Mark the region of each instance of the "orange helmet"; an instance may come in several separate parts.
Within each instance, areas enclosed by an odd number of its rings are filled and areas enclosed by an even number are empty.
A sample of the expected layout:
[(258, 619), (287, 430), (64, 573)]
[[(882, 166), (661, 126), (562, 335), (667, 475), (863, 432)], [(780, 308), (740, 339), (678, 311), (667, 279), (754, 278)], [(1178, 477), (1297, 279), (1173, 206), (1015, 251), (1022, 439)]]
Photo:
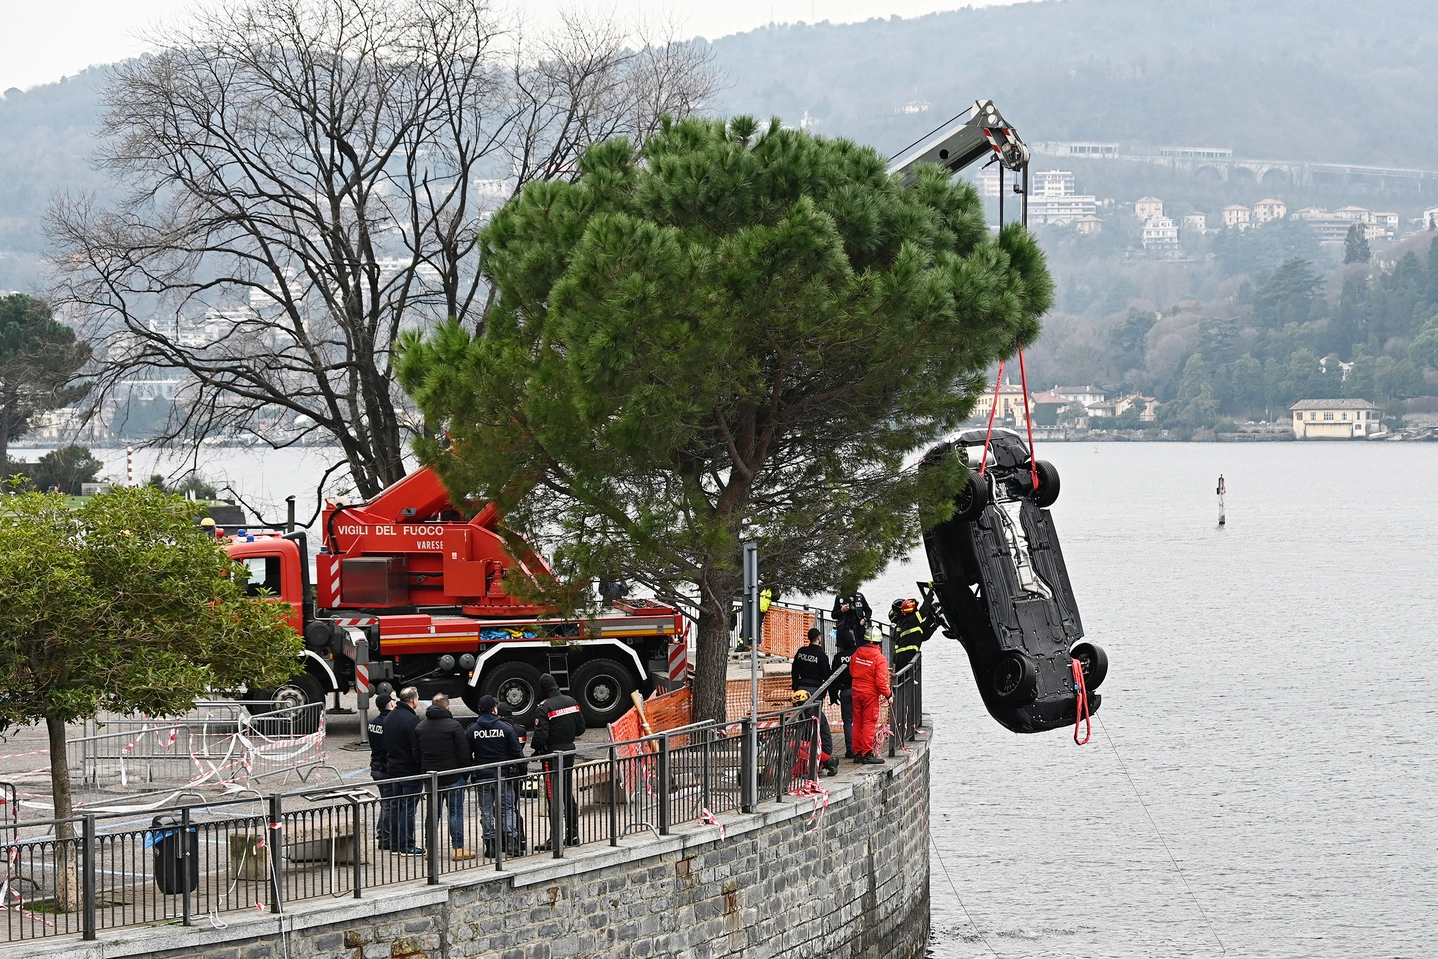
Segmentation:
[(900, 612), (905, 615), (910, 614), (916, 611), (918, 607), (917, 601), (912, 598), (905, 598), (900, 605)]

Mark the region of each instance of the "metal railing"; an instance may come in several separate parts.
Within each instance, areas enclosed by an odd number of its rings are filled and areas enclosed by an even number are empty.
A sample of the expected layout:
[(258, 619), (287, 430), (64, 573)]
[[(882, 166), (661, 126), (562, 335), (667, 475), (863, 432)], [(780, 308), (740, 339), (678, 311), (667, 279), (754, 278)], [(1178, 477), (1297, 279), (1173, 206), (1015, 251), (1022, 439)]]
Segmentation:
[(253, 716), (236, 703), (210, 703), (199, 714), (173, 719), (140, 719), (125, 717), (109, 720), (99, 730), (67, 741), (67, 757), (74, 780), (90, 786), (117, 786), (128, 790), (154, 783), (193, 786), (203, 783), (250, 783), (275, 775), (294, 775), (303, 781), (309, 769), (323, 763), (325, 729), (322, 703), (280, 708), (277, 704), (262, 704)]
[[(0, 908), (8, 942), (77, 934), (93, 940), (101, 930), (169, 922), (190, 926), (238, 910), (284, 911), (287, 903), (331, 897), (361, 897), (364, 890), (407, 882), (439, 883), (446, 876), (477, 869), (504, 870), (516, 859), (543, 855), (561, 859), (574, 843), (618, 845), (627, 835), (669, 833), (677, 826), (785, 799), (818, 775), (818, 719), (811, 705), (729, 723), (705, 723), (601, 747), (365, 784), (333, 784), (244, 799), (192, 803), (143, 812), (90, 813), (73, 818), (0, 823)], [(896, 676), (890, 745), (919, 721), (918, 661)]]

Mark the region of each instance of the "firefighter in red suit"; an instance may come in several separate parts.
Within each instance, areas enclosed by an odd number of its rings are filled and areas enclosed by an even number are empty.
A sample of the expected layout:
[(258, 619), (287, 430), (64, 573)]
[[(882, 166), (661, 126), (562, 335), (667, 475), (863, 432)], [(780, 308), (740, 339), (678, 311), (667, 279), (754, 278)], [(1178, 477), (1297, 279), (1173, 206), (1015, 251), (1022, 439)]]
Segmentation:
[(889, 664), (882, 652), (877, 638), (871, 638), (852, 654), (849, 664), (852, 687), (855, 762), (863, 764), (884, 764), (884, 760), (876, 754), (875, 735), (881, 700), (888, 700), (891, 695)]

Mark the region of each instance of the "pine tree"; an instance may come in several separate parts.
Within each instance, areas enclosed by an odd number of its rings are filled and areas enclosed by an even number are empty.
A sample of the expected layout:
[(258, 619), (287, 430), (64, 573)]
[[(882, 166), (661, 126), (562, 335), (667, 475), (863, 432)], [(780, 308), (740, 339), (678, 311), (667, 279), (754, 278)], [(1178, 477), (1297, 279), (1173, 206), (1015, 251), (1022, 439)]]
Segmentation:
[(1350, 226), (1345, 239), (1344, 264), (1365, 263), (1371, 261), (1371, 253), (1365, 233), (1360, 224), (1355, 223)]
[(904, 464), (970, 414), (990, 364), (1036, 336), (1053, 289), (1041, 252), (1021, 226), (990, 234), (975, 190), (933, 167), (906, 184), (887, 174), (885, 161), (872, 149), (741, 118), (667, 123), (639, 152), (621, 140), (589, 149), (573, 182), (532, 183), (496, 214), (482, 237), (484, 262), (499, 299), (480, 335), (453, 321), (426, 339), (405, 340), (400, 378), (431, 422), (449, 430), (452, 448), (420, 447), (453, 490), (497, 500), (512, 527), (550, 548), (557, 568), (570, 583), (605, 572), (642, 583), (698, 612), (695, 716), (723, 717), (730, 612), (741, 588), (741, 543), (757, 540), (763, 580), (775, 593), (827, 591), (868, 578), (918, 542), (920, 510), (930, 521), (949, 514), (965, 469), (956, 461), (921, 475)]

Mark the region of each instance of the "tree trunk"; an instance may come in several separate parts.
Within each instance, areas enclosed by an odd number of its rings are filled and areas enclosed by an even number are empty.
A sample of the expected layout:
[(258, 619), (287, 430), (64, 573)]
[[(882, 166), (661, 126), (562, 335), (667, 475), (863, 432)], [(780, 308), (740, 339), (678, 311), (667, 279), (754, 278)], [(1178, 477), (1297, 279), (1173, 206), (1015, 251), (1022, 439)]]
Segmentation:
[(55, 900), (57, 908), (67, 911), (77, 911), (80, 907), (80, 884), (77, 869), (79, 859), (73, 823), (68, 821), (73, 814), (73, 809), (66, 743), (65, 723), (58, 717), (47, 715), (45, 720), (48, 734), (54, 813), (54, 819), (59, 820), (55, 827)]
[(0, 406), (0, 483), (4, 482), (9, 476), (8, 451), (8, 440), (9, 436), (8, 423), (9, 410)]
[(701, 574), (700, 590), (701, 598), (697, 631), (697, 645), (694, 680), (692, 688), (692, 718), (696, 721), (723, 721), (727, 719), (726, 703), (728, 658), (730, 638), (730, 617), (734, 601), (742, 591), (742, 575), (728, 571), (714, 571), (710, 569)]

